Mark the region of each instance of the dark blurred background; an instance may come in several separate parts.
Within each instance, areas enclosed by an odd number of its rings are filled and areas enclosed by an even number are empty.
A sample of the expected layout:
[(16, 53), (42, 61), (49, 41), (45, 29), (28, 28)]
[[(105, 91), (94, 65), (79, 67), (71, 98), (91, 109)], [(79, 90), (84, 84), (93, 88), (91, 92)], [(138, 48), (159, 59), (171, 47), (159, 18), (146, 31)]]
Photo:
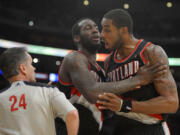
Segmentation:
[[(180, 1), (176, 0), (0, 0), (0, 39), (2, 39), (24, 43), (31, 45), (38, 45), (58, 48), (63, 49), (76, 49), (73, 43), (71, 36), (71, 29), (75, 21), (83, 17), (89, 17), (93, 19), (98, 23), (100, 30), (101, 30), (100, 24), (102, 17), (105, 13), (111, 9), (118, 8), (122, 8), (128, 11), (132, 15), (134, 22), (134, 33), (135, 37), (144, 39), (160, 45), (165, 50), (169, 57), (180, 58), (180, 26), (179, 28), (180, 20)], [(48, 77), (45, 79), (38, 79), (38, 81), (44, 82), (48, 82), (50, 73), (57, 73), (59, 63), (63, 57), (51, 56), (35, 54), (31, 56), (39, 61), (34, 63), (38, 73), (42, 73)], [(174, 115), (170, 115), (169, 124), (172, 130), (172, 134), (176, 135), (180, 135), (179, 127), (180, 129), (180, 117), (179, 112)], [(170, 68), (175, 79), (179, 90), (180, 82), (180, 66), (171, 66)], [(0, 74), (0, 89), (6, 86), (7, 82)], [(99, 53), (108, 53), (103, 46), (99, 49)], [(0, 53), (6, 49), (4, 48), (0, 48)], [(99, 65), (104, 65), (101, 61)]]

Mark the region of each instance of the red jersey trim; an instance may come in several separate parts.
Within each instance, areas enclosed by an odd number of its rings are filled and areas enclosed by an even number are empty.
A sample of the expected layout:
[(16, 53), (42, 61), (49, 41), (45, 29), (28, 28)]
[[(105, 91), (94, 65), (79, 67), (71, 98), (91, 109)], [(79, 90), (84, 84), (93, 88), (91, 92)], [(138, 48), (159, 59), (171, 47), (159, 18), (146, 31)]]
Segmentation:
[(144, 57), (143, 53), (148, 46), (152, 44), (151, 42), (148, 42), (140, 53), (140, 55), (142, 59), (144, 64), (147, 64), (147, 61)]
[(91, 68), (90, 63), (91, 63), (89, 59), (86, 54), (85, 54), (81, 51), (77, 51), (79, 50), (75, 51), (77, 50), (73, 51), (74, 52), (79, 52), (80, 53), (87, 58), (88, 62), (88, 67), (89, 71)]
[(93, 64), (92, 63), (87, 56), (87, 55), (80, 51), (75, 51), (81, 53), (82, 54), (87, 58), (89, 66), (88, 65), (89, 72), (91, 69), (90, 62), (95, 68), (96, 66), (96, 68), (99, 72), (101, 68), (97, 63), (95, 65)]
[(147, 114), (150, 116), (156, 118), (160, 120), (163, 120), (163, 118), (161, 114)]
[(71, 95), (77, 95), (79, 98), (81, 95), (81, 93), (76, 89), (78, 88), (72, 87), (71, 88)]
[[(72, 82), (65, 82), (60, 79), (60, 69), (62, 62), (59, 67), (58, 74), (58, 79), (61, 84), (65, 85), (69, 86), (67, 85), (72, 85)], [(83, 52), (79, 51), (75, 51), (77, 50), (71, 52), (79, 52), (80, 53), (87, 58), (88, 62), (88, 68), (90, 72), (91, 69), (90, 62), (88, 58)]]
[(65, 85), (69, 86), (67, 85), (72, 85), (72, 82), (65, 82), (60, 79), (60, 69), (63, 61), (62, 61), (59, 67), (58, 72), (58, 79), (61, 84)]
[(131, 55), (132, 57), (132, 55), (140, 44), (143, 40), (144, 39), (140, 39), (136, 45), (136, 46), (130, 54), (129, 56), (121, 60), (118, 60), (117, 57), (117, 48), (114, 55), (114, 60), (116, 63), (120, 63), (126, 61)]

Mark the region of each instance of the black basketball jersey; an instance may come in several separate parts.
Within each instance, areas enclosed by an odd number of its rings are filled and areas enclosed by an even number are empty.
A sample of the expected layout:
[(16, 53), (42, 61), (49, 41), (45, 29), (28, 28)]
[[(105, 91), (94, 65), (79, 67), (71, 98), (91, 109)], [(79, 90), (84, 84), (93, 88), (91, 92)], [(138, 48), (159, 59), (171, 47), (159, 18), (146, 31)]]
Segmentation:
[[(80, 53), (86, 57), (88, 61), (88, 65), (89, 63), (88, 67), (89, 71), (93, 73), (96, 81), (99, 82), (105, 82), (106, 80), (105, 72), (104, 71), (101, 66), (99, 66), (96, 62), (96, 65), (93, 65), (89, 60), (87, 56), (83, 53), (79, 51), (75, 51), (73, 52)], [(60, 65), (58, 73), (58, 79), (60, 84), (59, 87), (60, 89), (65, 90), (69, 92), (69, 94), (67, 94), (68, 96), (69, 99), (71, 96), (77, 94), (75, 95), (80, 96), (81, 94), (74, 86), (72, 82), (65, 82), (61, 80), (61, 75), (60, 73), (61, 65)]]
[[(147, 42), (141, 39), (142, 40), (139, 40), (135, 48), (128, 57), (122, 60), (118, 60), (117, 57), (117, 50), (115, 50), (111, 53), (106, 66), (107, 75), (110, 81), (120, 81), (128, 78), (135, 75), (141, 66), (142, 66), (147, 62), (143, 55), (143, 53), (147, 46), (151, 45), (152, 44), (151, 42)], [(154, 86), (152, 82), (151, 84), (144, 86), (137, 90), (127, 92), (121, 95), (122, 98), (125, 99), (129, 99), (139, 101), (145, 101), (155, 97), (159, 96), (159, 95), (156, 91)], [(160, 120), (163, 120), (164, 114), (163, 116), (159, 114), (150, 114), (148, 115), (156, 118)]]
[[(98, 104), (92, 104), (87, 101), (80, 92), (77, 88), (76, 89), (72, 82), (65, 82), (61, 80), (61, 76), (62, 76), (60, 73), (61, 68), (59, 68), (58, 77), (59, 75), (59, 88), (65, 90), (65, 93), (69, 92), (67, 94), (70, 99), (71, 103), (75, 103), (83, 105), (86, 108), (90, 110), (93, 114), (95, 120), (99, 123), (100, 127), (102, 126), (103, 117), (102, 113), (103, 112), (98, 109)], [(75, 51), (75, 53), (82, 53), (80, 54), (87, 58), (89, 66), (88, 67), (89, 71), (93, 73), (94, 75), (94, 79), (98, 82), (104, 82), (105, 80), (106, 79), (104, 70), (96, 63), (96, 65), (93, 65), (89, 60), (87, 56), (83, 53), (79, 51)], [(86, 115), (85, 113), (84, 115)]]

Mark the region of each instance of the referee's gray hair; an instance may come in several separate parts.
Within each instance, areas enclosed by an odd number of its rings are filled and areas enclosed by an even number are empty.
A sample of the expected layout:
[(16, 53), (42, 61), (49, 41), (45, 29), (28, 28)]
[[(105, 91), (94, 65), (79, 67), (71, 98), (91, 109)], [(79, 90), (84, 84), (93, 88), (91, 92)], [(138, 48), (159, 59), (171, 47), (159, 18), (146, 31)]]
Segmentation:
[(4, 77), (8, 79), (9, 78), (19, 74), (19, 65), (23, 63), (24, 64), (28, 63), (27, 62), (27, 56), (26, 52), (27, 52), (26, 48), (20, 47), (13, 47), (15, 48), (10, 48), (3, 52), (0, 57), (0, 69), (2, 70), (3, 74)]

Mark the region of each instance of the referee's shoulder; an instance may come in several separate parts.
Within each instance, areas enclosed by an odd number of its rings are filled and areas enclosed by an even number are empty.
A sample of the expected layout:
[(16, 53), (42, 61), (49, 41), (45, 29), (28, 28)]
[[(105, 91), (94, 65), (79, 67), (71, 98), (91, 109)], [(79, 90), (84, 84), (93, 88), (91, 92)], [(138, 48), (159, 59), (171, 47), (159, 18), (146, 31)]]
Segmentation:
[(10, 83), (8, 86), (0, 90), (0, 94), (4, 92), (10, 88), (11, 87)]
[(50, 85), (45, 83), (35, 82), (30, 82), (24, 81), (25, 84), (30, 86), (41, 87), (52, 88), (56, 88), (56, 86)]

